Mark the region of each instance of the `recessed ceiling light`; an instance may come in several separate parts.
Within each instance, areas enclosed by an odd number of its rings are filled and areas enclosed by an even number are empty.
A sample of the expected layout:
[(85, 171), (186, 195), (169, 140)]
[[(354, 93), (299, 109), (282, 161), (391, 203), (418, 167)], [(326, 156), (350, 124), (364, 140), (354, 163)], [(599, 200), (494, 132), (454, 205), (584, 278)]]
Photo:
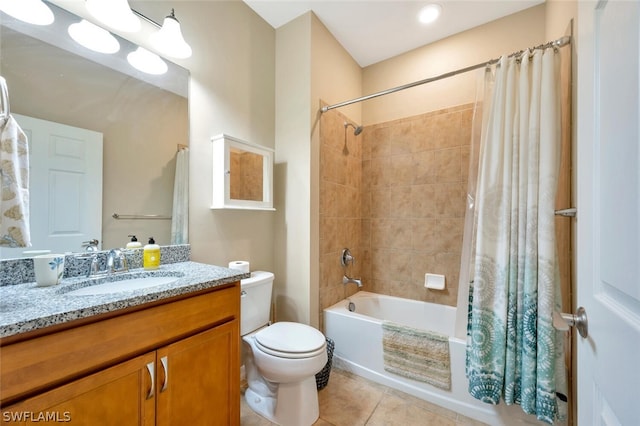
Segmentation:
[(438, 19), (442, 11), (442, 7), (438, 4), (428, 4), (420, 10), (418, 17), (419, 21), (424, 24), (428, 24), (433, 22)]

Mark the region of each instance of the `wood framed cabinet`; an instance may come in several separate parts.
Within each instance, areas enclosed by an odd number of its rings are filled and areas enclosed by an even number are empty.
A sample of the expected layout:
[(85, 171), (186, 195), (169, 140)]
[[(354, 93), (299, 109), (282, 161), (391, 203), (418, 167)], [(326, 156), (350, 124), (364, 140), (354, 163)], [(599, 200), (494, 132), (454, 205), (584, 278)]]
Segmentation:
[(0, 423), (14, 425), (70, 423), (76, 425), (178, 425), (184, 424), (239, 425), (240, 413), (239, 371), (240, 367), (239, 304), (239, 283), (230, 287), (128, 313), (0, 347), (2, 380), (2, 406)]

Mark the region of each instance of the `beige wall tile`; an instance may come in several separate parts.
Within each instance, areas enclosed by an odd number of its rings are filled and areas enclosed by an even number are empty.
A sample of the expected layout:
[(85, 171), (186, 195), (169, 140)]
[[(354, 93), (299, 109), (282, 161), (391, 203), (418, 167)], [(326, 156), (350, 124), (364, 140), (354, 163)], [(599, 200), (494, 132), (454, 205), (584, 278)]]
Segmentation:
[[(469, 104), (448, 109), (369, 126), (357, 138), (348, 128), (345, 149), (344, 122), (346, 118), (335, 112), (331, 121), (322, 119), (321, 125), (333, 126), (332, 130), (322, 131), (320, 205), (321, 281), (321, 309), (337, 302), (336, 298), (355, 293), (357, 286), (344, 287), (341, 283), (343, 271), (339, 264), (341, 248), (348, 247), (357, 260), (356, 266), (347, 272), (352, 276), (362, 278), (366, 290), (413, 299), (455, 305), (464, 220), (473, 108)], [(445, 274), (448, 288), (440, 293), (423, 288), (425, 272)], [(334, 139), (325, 142), (324, 134)]]

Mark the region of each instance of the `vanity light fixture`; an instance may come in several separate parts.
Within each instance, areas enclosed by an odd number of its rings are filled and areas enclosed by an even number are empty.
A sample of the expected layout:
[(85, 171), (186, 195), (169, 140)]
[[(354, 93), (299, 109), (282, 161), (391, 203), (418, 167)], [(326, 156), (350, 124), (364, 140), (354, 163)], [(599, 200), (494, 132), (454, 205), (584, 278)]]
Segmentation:
[(45, 3), (40, 0), (0, 0), (0, 10), (9, 15), (24, 22), (37, 25), (49, 25), (54, 22), (54, 16), (52, 11)]
[(157, 55), (139, 46), (136, 50), (127, 55), (127, 59), (130, 64), (137, 69), (148, 74), (159, 75), (166, 73), (168, 69), (167, 64)]
[(442, 11), (442, 7), (438, 4), (428, 4), (419, 11), (418, 20), (423, 24), (429, 24), (437, 20), (440, 15)]
[(79, 22), (72, 24), (68, 27), (68, 32), (72, 39), (81, 45), (91, 50), (102, 53), (110, 54), (118, 52), (120, 48), (120, 45), (117, 39), (108, 31), (84, 19)]
[(165, 55), (181, 59), (190, 57), (192, 54), (192, 49), (185, 41), (182, 34), (180, 24), (175, 16), (174, 9), (171, 9), (170, 15), (166, 16), (161, 28), (150, 36), (151, 43), (156, 50)]
[(88, 11), (98, 20), (102, 23), (111, 28), (118, 31), (129, 32), (135, 32), (141, 29), (140, 19), (134, 14), (129, 5), (127, 0), (86, 0), (86, 6)]

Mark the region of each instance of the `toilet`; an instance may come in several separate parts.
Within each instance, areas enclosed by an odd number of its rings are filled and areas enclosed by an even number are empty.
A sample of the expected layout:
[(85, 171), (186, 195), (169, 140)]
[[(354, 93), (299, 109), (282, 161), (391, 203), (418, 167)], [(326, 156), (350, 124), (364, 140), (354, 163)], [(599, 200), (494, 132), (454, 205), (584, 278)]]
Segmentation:
[(319, 409), (315, 376), (327, 364), (326, 338), (320, 331), (308, 325), (292, 322), (277, 322), (269, 325), (269, 321), (274, 274), (270, 272), (256, 271), (251, 273), (251, 277), (241, 281), (241, 317), (242, 357), (247, 379), (248, 387), (245, 393), (245, 400), (254, 411), (272, 422), (284, 426), (304, 426), (313, 424), (319, 418)]

